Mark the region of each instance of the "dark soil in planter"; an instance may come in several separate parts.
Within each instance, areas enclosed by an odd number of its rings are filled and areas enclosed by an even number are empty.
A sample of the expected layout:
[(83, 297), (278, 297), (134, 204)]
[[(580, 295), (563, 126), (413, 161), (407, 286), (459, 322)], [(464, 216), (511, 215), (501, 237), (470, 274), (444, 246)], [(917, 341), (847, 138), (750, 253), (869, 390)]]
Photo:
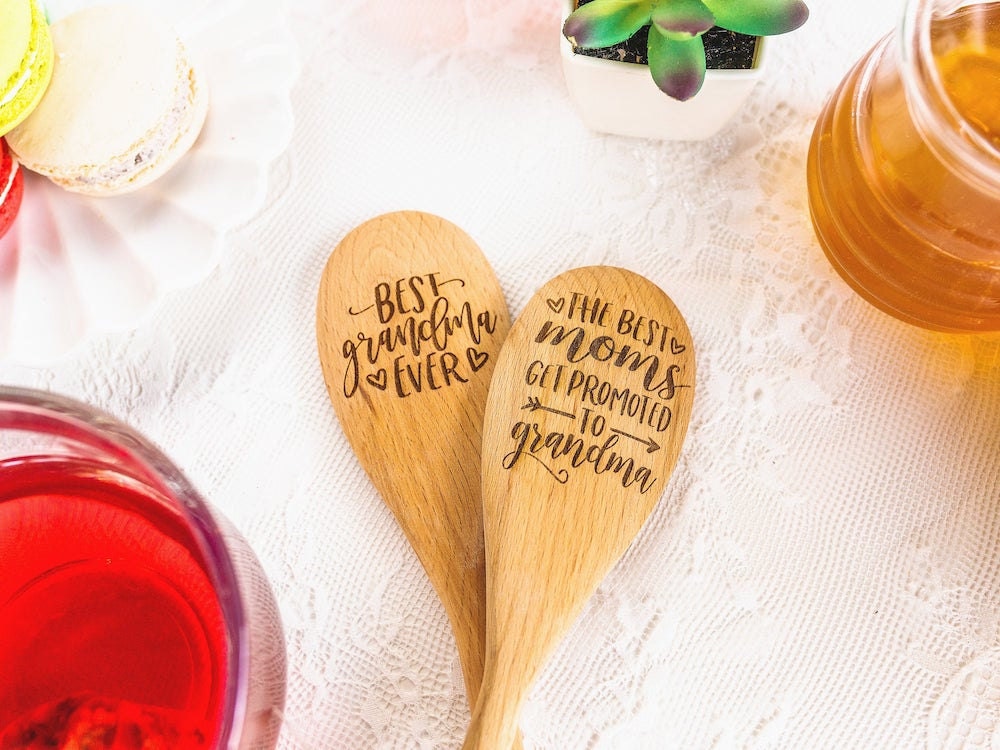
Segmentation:
[[(707, 69), (752, 69), (756, 50), (757, 37), (745, 35), (716, 27), (703, 34)], [(640, 64), (647, 64), (646, 54), (649, 26), (641, 29), (626, 41), (612, 47), (593, 49), (574, 48), (575, 53), (598, 58)], [(579, 0), (578, 5), (586, 4), (592, 0)]]

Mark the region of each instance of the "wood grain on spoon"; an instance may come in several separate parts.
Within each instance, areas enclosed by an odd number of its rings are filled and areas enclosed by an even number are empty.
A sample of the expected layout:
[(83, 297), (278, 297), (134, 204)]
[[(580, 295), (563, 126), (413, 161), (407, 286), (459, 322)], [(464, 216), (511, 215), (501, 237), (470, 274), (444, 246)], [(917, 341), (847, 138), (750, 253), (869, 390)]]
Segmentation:
[(688, 326), (671, 300), (656, 285), (629, 271), (608, 267), (588, 267), (567, 272), (547, 283), (529, 302), (501, 349), (487, 404), (483, 452), (483, 488), (487, 575), (487, 650), (484, 680), (464, 749), (501, 750), (515, 741), (519, 711), (531, 684), (602, 579), (629, 546), (666, 487), (683, 443), (692, 410), (696, 364)]
[(489, 380), (510, 325), (506, 302), (496, 276), (480, 249), (464, 231), (439, 217), (419, 212), (399, 212), (374, 218), (349, 233), (331, 254), (322, 277), (317, 306), (317, 341), (324, 377), (335, 412), (350, 443), (377, 490), (398, 521), (444, 605), (456, 640), (470, 705), (474, 705), (480, 688), (484, 660), (485, 584), (480, 475), (481, 433)]

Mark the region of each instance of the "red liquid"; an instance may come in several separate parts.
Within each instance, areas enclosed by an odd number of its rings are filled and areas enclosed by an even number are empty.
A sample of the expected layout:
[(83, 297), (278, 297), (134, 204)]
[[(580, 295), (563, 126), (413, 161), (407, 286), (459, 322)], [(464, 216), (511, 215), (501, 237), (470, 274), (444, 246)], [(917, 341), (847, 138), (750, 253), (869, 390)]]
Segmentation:
[[(213, 748), (222, 705), (227, 648), (221, 610), (193, 540), (177, 512), (148, 495), (149, 490), (118, 473), (89, 462), (47, 458), (0, 464), (0, 748), (63, 748), (89, 733), (102, 739), (87, 748)], [(147, 744), (128, 744), (141, 737)]]

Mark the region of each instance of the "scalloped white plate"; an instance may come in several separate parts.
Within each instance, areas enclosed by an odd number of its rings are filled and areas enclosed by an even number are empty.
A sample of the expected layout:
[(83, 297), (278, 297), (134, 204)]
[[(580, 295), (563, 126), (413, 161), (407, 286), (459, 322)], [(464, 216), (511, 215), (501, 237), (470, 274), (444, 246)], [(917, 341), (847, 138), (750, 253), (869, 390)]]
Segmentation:
[[(144, 4), (176, 29), (208, 81), (210, 99), (207, 120), (196, 144), (175, 168), (164, 177), (136, 193), (110, 198), (91, 198), (68, 192), (27, 171), (23, 202), (16, 223), (0, 241), (0, 358), (23, 364), (38, 365), (53, 363), (90, 337), (102, 332), (135, 328), (155, 307), (165, 293), (195, 284), (207, 276), (221, 259), (226, 232), (256, 215), (266, 198), (269, 165), (289, 144), (294, 124), (289, 92), (298, 72), (297, 52), (288, 26), (284, 3), (273, 0), (160, 0), (133, 0)], [(54, 20), (98, 0), (47, 0), (48, 17)]]

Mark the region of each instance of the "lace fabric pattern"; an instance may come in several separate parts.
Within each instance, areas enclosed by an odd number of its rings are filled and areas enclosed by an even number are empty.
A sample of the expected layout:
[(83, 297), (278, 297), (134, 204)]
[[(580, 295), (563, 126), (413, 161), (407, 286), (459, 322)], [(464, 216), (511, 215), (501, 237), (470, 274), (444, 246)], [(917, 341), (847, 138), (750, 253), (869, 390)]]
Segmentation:
[(171, 294), (136, 330), (102, 336), (66, 360), (42, 369), (0, 364), (0, 381), (65, 392), (112, 412), (157, 442), (249, 540), (276, 591), (288, 652), (288, 697), (280, 750), (458, 748), (469, 716), (458, 659), (446, 617), (411, 549), (351, 452), (326, 395), (313, 341), (316, 290), (327, 256), (346, 231), (376, 214), (408, 207), (438, 213), (468, 231), (493, 263), (515, 317), (541, 283), (571, 267), (604, 263), (636, 270), (663, 288), (684, 313), (696, 344), (699, 383), (691, 425), (679, 464), (646, 526), (594, 595), (530, 692), (520, 721), (526, 748), (617, 749), (1000, 748), (1000, 338), (947, 336), (905, 326), (868, 307), (832, 271), (813, 235), (806, 202), (805, 159), (813, 124), (826, 97), (854, 62), (896, 23), (900, 8), (855, 0), (812, 4), (809, 23), (770, 45), (770, 70), (731, 125), (705, 143), (663, 143), (594, 134), (583, 129), (566, 96), (558, 60), (559, 0), (296, 1), (288, 8), (303, 67), (292, 96), (297, 127), (290, 148), (272, 165), (265, 208), (231, 234), (217, 270), (197, 286)]

